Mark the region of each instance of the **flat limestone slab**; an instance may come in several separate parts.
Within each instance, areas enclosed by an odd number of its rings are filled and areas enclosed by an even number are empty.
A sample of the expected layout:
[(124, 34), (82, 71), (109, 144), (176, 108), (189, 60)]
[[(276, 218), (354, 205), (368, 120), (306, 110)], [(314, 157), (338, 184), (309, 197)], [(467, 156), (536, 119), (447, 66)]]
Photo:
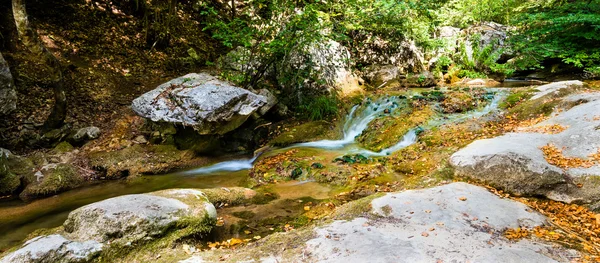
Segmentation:
[[(527, 240), (523, 240), (517, 243), (511, 243), (502, 237), (503, 230), (507, 228), (538, 226), (545, 223), (545, 217), (531, 211), (523, 204), (497, 197), (483, 188), (463, 183), (455, 183), (423, 190), (415, 190), (392, 194), (376, 199), (372, 202), (373, 212), (383, 218), (372, 220), (362, 217), (349, 221), (338, 221), (317, 230), (318, 237), (307, 242), (307, 249), (315, 262), (435, 262), (439, 260), (446, 262), (568, 262), (566, 257), (560, 257), (569, 254), (560, 248)], [(559, 256), (554, 258), (557, 251)]]
[[(565, 249), (561, 246), (525, 239), (518, 242), (512, 242), (504, 238), (502, 234), (508, 228), (540, 226), (546, 224), (546, 217), (528, 209), (524, 204), (501, 198), (480, 187), (464, 183), (453, 183), (447, 185), (421, 190), (412, 190), (396, 193), (391, 193), (371, 201), (372, 212), (357, 217), (351, 220), (336, 220), (303, 234), (292, 232), (276, 234), (257, 243), (255, 247), (247, 246), (236, 251), (236, 256), (230, 258), (223, 252), (202, 252), (180, 263), (188, 263), (213, 262), (222, 257), (228, 258), (228, 262), (338, 262), (342, 263), (361, 262), (388, 262), (392, 263), (439, 262), (569, 262), (573, 258), (580, 257), (577, 252)], [(350, 203), (350, 205), (369, 205), (369, 203)], [(298, 245), (298, 239), (307, 239)], [(272, 248), (277, 243), (277, 249)]]
[(559, 125), (567, 129), (557, 134), (547, 134), (523, 130), (488, 139), (478, 140), (468, 145), (451, 156), (450, 163), (456, 170), (458, 174), (480, 180), (513, 193), (523, 195), (542, 195), (554, 200), (568, 202), (577, 201), (594, 205), (600, 200), (600, 189), (592, 182), (583, 182), (583, 188), (576, 187), (570, 180), (581, 178), (600, 176), (600, 165), (594, 165), (590, 167), (579, 167), (563, 169), (551, 164), (546, 160), (541, 148), (547, 145), (553, 145), (562, 151), (564, 157), (587, 159), (600, 150), (600, 92), (589, 92), (570, 95), (562, 100), (569, 103), (577, 102), (577, 105), (564, 112), (556, 112), (548, 119), (530, 128)]

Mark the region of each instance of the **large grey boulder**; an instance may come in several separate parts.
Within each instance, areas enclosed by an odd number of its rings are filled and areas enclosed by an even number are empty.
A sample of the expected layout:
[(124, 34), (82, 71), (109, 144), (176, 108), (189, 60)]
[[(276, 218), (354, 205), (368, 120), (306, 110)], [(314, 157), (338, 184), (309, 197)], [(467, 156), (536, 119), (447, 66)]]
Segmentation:
[(239, 127), (257, 110), (267, 103), (264, 97), (243, 89), (239, 88), (206, 73), (193, 73), (169, 81), (135, 99), (132, 104), (132, 108), (138, 115), (156, 122), (165, 122), (192, 127), (199, 133), (204, 135), (211, 134), (224, 134)]
[(357, 49), (352, 53), (356, 56), (352, 58), (357, 64), (368, 65), (395, 65), (402, 74), (413, 73), (418, 73), (426, 70), (425, 65), (425, 61), (423, 52), (417, 46), (414, 41), (407, 39), (400, 41), (389, 41), (376, 36), (368, 35), (370, 36), (363, 36), (364, 39), (355, 39), (363, 43), (359, 46), (355, 47)]
[[(570, 259), (579, 257), (578, 252), (568, 250), (561, 246), (528, 239), (512, 242), (503, 237), (503, 232), (509, 228), (530, 228), (546, 224), (547, 218), (533, 211), (523, 204), (496, 196), (484, 188), (464, 183), (454, 183), (427, 189), (390, 193), (369, 202), (356, 201), (338, 209), (349, 211), (371, 207), (367, 212), (349, 220), (336, 220), (328, 222), (313, 230), (300, 230), (274, 235), (247, 247), (238, 249), (230, 262), (248, 262), (260, 257), (260, 262), (456, 262), (570, 262)], [(189, 263), (210, 262), (218, 261), (224, 254), (207, 251), (181, 262)]]
[(69, 240), (58, 234), (41, 236), (28, 240), (22, 247), (0, 259), (0, 263), (55, 263), (88, 262), (95, 256), (102, 251), (103, 245), (98, 242), (94, 241), (77, 242)]
[(186, 227), (191, 224), (210, 226), (216, 218), (216, 212), (215, 208), (201, 191), (189, 189), (173, 189), (144, 194), (126, 195), (109, 199), (88, 205), (71, 212), (63, 225), (67, 236), (75, 240), (94, 240), (100, 242), (119, 242), (124, 244), (163, 235), (169, 230)]
[[(552, 125), (559, 125), (567, 129), (557, 134), (549, 134), (536, 132), (526, 129), (490, 139), (479, 140), (472, 143), (451, 156), (450, 162), (458, 174), (486, 182), (491, 185), (519, 195), (542, 195), (554, 200), (568, 202), (578, 202), (591, 204), (594, 209), (600, 200), (600, 190), (593, 177), (600, 177), (600, 167), (598, 163), (589, 167), (572, 167), (563, 169), (548, 163), (541, 148), (547, 145), (553, 145), (562, 151), (563, 156), (573, 158), (589, 159), (591, 155), (597, 153), (600, 148), (600, 117), (600, 93), (581, 93), (568, 96), (562, 100), (567, 104), (579, 104), (564, 112), (555, 112), (551, 118), (532, 127), (533, 129)], [(538, 94), (547, 94), (552, 91), (556, 91), (556, 87), (565, 87), (564, 83), (540, 86)], [(578, 187), (576, 183), (583, 184)]]
[(347, 94), (360, 90), (358, 78), (352, 73), (350, 61), (350, 53), (347, 48), (334, 40), (327, 40), (316, 41), (303, 46), (301, 45), (290, 53), (287, 59), (279, 64), (277, 77), (280, 83), (284, 83), (295, 86), (299, 85), (293, 80), (290, 84), (289, 76), (296, 76), (300, 72), (304, 72), (312, 76), (310, 78), (300, 75), (304, 83), (302, 84), (303, 88), (311, 88), (313, 93), (320, 93), (331, 92), (335, 89)]
[(370, 84), (375, 88), (380, 88), (391, 82), (399, 79), (402, 77), (404, 77), (397, 66), (393, 65), (371, 65), (363, 70), (363, 76), (366, 82)]
[(7, 63), (0, 52), (0, 116), (5, 115), (16, 109), (16, 102), (17, 98), (14, 83), (9, 67)]
[(504, 46), (505, 42), (507, 38), (508, 27), (504, 25), (498, 23), (492, 22), (482, 22), (482, 23), (469, 27), (463, 30), (463, 34), (467, 35), (471, 39), (473, 39), (473, 36), (478, 35), (479, 37), (479, 43), (473, 43), (482, 48), (489, 45), (494, 45), (497, 47)]

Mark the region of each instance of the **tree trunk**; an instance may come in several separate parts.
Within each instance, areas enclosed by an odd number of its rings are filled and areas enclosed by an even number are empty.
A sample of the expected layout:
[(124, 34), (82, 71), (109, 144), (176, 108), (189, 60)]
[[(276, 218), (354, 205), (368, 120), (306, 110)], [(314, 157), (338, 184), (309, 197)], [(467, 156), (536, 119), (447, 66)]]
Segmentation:
[(55, 102), (52, 111), (45, 122), (43, 128), (44, 131), (48, 131), (52, 129), (61, 128), (66, 117), (67, 103), (64, 87), (64, 81), (60, 64), (57, 58), (45, 48), (39, 39), (36, 33), (29, 24), (24, 0), (12, 0), (12, 6), (14, 19), (19, 36), (23, 44), (32, 54), (38, 60), (47, 67), (49, 74), (50, 72), (51, 85), (53, 89)]

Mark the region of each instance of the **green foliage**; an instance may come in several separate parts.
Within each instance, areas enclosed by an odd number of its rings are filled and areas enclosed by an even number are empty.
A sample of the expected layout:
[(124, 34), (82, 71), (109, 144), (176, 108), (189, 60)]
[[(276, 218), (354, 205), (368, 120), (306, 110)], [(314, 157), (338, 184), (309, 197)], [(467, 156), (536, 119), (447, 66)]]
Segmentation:
[(335, 96), (332, 95), (328, 96), (320, 96), (313, 99), (308, 100), (304, 100), (304, 103), (299, 106), (299, 111), (302, 117), (309, 120), (320, 120), (330, 118), (338, 115), (340, 107), (340, 100)]
[(506, 24), (511, 20), (511, 16), (516, 8), (520, 6), (523, 2), (518, 0), (449, 0), (441, 9), (434, 11), (437, 15), (437, 20), (443, 25), (453, 26), (455, 27), (464, 28), (480, 22), (489, 21)]
[[(246, 87), (255, 86), (264, 78), (268, 70), (277, 63), (289, 63), (289, 55), (294, 51), (301, 50), (317, 42), (325, 37), (324, 28), (328, 27), (329, 23), (328, 16), (320, 10), (322, 4), (316, 3), (302, 2), (301, 13), (297, 9), (297, 1), (289, 0), (276, 0), (272, 1), (261, 0), (250, 2), (243, 11), (232, 19), (227, 12), (220, 12), (206, 2), (203, 8), (202, 14), (206, 20), (204, 30), (211, 32), (214, 38), (220, 40), (224, 46), (231, 48), (240, 46), (249, 50), (249, 54), (240, 61), (242, 65), (243, 79), (238, 82)], [(295, 75), (287, 76), (280, 85), (287, 87), (294, 87), (302, 83), (307, 79), (315, 78), (318, 74), (310, 71), (310, 67), (305, 67), (306, 70), (298, 70)]]
[(479, 72), (471, 70), (459, 70), (457, 76), (460, 78), (468, 78), (472, 79), (483, 78), (487, 78), (487, 75), (484, 73)]
[[(467, 41), (461, 41), (459, 45), (459, 51), (455, 59), (458, 62), (456, 70), (457, 76), (461, 78), (465, 77), (470, 78), (487, 78), (487, 75), (492, 73), (507, 76), (514, 74), (515, 69), (512, 64), (502, 64), (496, 63), (504, 51), (504, 48), (499, 47), (498, 43), (494, 41), (484, 46), (480, 46), (481, 35), (475, 34)], [(471, 53), (469, 56), (467, 44), (473, 45), (470, 47)]]
[(520, 69), (540, 68), (545, 59), (559, 59), (568, 64), (593, 72), (600, 73), (600, 0), (578, 1), (560, 1), (532, 1), (522, 8), (522, 12), (517, 18), (518, 32), (513, 38), (513, 45), (519, 53), (518, 65)]

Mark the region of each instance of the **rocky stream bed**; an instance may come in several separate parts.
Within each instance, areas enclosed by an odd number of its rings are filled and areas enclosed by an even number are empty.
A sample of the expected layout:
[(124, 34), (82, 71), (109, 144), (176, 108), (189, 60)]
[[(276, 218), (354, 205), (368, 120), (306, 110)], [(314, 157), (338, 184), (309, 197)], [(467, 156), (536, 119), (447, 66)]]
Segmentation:
[[(329, 262), (578, 262), (593, 258), (599, 240), (581, 234), (599, 222), (572, 233), (559, 232), (553, 216), (516, 197), (533, 196), (573, 204), (586, 211), (598, 209), (597, 179), (600, 174), (600, 94), (576, 80), (545, 85), (510, 89), (469, 88), (394, 92), (390, 91), (363, 99), (361, 103), (349, 109), (347, 116), (338, 124), (311, 124), (309, 133), (297, 126), (281, 134), (255, 155), (236, 158), (164, 175), (145, 176), (68, 191), (55, 196), (26, 203), (12, 201), (0, 204), (0, 229), (4, 234), (0, 242), (3, 252), (1, 262)], [(198, 126), (182, 112), (168, 105), (158, 110), (186, 122), (201, 133), (226, 133), (238, 127), (255, 111), (268, 104), (263, 98), (234, 93), (243, 98), (229, 121)], [(583, 237), (580, 248), (560, 238), (550, 239), (545, 235), (509, 234), (545, 230)], [(134, 103), (134, 110), (148, 112), (141, 99)], [(161, 117), (153, 113), (148, 117), (157, 122)], [(201, 76), (199, 82), (217, 85)], [(450, 103), (457, 97), (466, 104)], [(228, 116), (203, 116), (222, 120)], [(160, 91), (147, 95), (162, 98)], [(551, 105), (543, 113), (541, 105)], [(314, 127), (326, 127), (324, 133)]]

